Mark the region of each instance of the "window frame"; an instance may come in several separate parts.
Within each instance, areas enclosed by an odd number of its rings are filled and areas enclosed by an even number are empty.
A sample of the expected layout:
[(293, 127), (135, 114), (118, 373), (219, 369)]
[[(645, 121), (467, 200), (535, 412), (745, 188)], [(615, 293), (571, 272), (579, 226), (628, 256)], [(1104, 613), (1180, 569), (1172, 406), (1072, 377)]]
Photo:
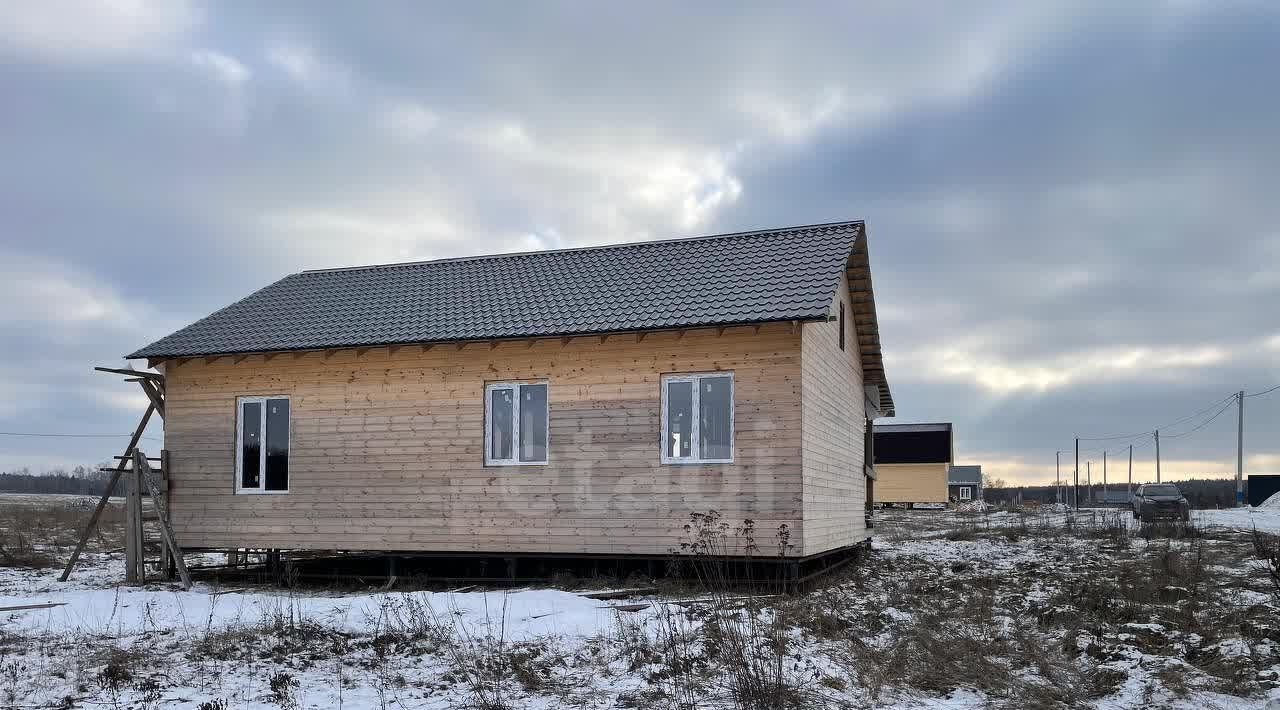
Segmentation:
[[(548, 380), (510, 380), (486, 382), (483, 395), (484, 411), (483, 457), (485, 466), (548, 466), (550, 457), (550, 388)], [(527, 385), (540, 385), (546, 387), (546, 415), (544, 443), (545, 458), (540, 461), (520, 461), (520, 389)], [(491, 457), (492, 445), (492, 404), (491, 393), (496, 390), (514, 390), (512, 414), (512, 459), (495, 459)]]
[[(291, 475), (286, 478), (286, 488), (278, 490), (265, 489), (267, 445), (266, 437), (267, 413), (267, 401), (282, 399), (287, 401), (291, 399), (289, 395), (279, 394), (277, 395), (246, 395), (236, 397), (235, 428), (235, 463), (234, 470), (236, 494), (255, 495), (274, 495), (290, 493)], [(262, 406), (260, 428), (259, 487), (244, 487), (243, 482), (243, 430), (241, 423), (244, 403), (260, 403)], [(286, 421), (286, 455), (291, 459), (292, 441), (292, 426), (293, 408), (290, 400), (288, 417)]]
[(958, 491), (959, 495), (959, 500), (963, 501), (972, 500), (973, 497), (972, 492), (972, 486), (960, 486)]
[[(736, 383), (733, 370), (691, 373), (680, 373), (662, 374), (660, 382), (660, 463), (668, 465), (734, 464), (736, 433)], [(729, 378), (729, 457), (721, 459), (708, 459), (700, 458), (701, 439), (700, 422), (700, 380), (709, 377)], [(693, 382), (691, 406), (691, 441), (689, 457), (669, 456), (668, 451), (669, 424), (668, 419), (668, 384), (674, 382)]]

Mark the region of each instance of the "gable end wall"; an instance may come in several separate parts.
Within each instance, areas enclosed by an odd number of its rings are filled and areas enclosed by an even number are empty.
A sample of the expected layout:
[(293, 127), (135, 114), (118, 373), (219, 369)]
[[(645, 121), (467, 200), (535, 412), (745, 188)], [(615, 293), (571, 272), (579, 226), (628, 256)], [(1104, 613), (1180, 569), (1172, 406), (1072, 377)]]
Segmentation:
[[(865, 418), (862, 368), (847, 278), (843, 275), (830, 311), (837, 320), (806, 323), (803, 327), (801, 343), (802, 493), (805, 529), (803, 554), (810, 555), (858, 543), (868, 538), (865, 522), (865, 484), (863, 449)], [(839, 305), (843, 301), (846, 313), (846, 350), (839, 349)]]

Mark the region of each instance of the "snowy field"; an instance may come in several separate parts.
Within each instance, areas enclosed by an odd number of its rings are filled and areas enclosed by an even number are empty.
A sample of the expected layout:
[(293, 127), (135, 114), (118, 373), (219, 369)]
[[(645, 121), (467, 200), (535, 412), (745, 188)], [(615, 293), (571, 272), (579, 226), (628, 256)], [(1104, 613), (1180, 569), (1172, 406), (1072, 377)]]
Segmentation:
[[(1248, 530), (1280, 531), (1280, 510), (1196, 512), (1192, 527), (1143, 528), (1115, 511), (958, 513), (883, 511), (871, 557), (803, 595), (742, 599), (746, 592), (691, 589), (659, 584), (660, 593), (604, 602), (583, 597), (581, 591), (623, 584), (620, 580), (584, 580), (562, 588), (478, 589), (473, 591), (220, 588), (202, 582), (186, 593), (171, 585), (121, 586), (122, 563), (109, 528), (65, 584), (56, 567), (0, 567), (0, 607), (54, 602), (61, 606), (0, 614), (0, 707), (25, 708), (655, 708), (1247, 708), (1280, 707), (1280, 601)], [(51, 558), (63, 561), (74, 532), (31, 523), (40, 501), (24, 500), (24, 512), (0, 520), (44, 538)], [(671, 603), (690, 596), (710, 600), (686, 605)], [(609, 607), (629, 603), (645, 606), (634, 612)], [(15, 530), (6, 531), (5, 547), (12, 550)]]

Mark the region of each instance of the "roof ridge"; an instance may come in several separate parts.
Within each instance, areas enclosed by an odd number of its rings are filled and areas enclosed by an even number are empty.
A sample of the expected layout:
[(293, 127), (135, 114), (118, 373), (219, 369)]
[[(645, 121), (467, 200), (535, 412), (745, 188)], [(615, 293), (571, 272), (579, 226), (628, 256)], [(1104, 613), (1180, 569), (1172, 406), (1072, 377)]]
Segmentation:
[(570, 252), (641, 247), (649, 245), (746, 237), (775, 233), (779, 234), (830, 227), (859, 225), (866, 226), (863, 219), (850, 220), (771, 228), (725, 233), (628, 242), (552, 249), (439, 258), (425, 260), (303, 270), (293, 275), (317, 273), (326, 273), (416, 266), (437, 263), (464, 262)]

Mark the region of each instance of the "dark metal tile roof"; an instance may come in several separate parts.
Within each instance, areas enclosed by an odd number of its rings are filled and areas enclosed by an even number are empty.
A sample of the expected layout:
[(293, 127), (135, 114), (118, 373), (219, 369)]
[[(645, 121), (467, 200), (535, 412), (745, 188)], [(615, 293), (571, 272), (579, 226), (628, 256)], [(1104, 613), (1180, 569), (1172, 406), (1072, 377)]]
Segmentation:
[(982, 480), (982, 476), (981, 465), (953, 465), (949, 468), (948, 477), (948, 485), (965, 484), (981, 484)]
[(815, 319), (826, 316), (855, 240), (863, 233), (863, 223), (857, 221), (674, 240), (306, 272), (291, 275), (126, 357), (158, 358), (392, 344), (581, 334), (783, 320)]

